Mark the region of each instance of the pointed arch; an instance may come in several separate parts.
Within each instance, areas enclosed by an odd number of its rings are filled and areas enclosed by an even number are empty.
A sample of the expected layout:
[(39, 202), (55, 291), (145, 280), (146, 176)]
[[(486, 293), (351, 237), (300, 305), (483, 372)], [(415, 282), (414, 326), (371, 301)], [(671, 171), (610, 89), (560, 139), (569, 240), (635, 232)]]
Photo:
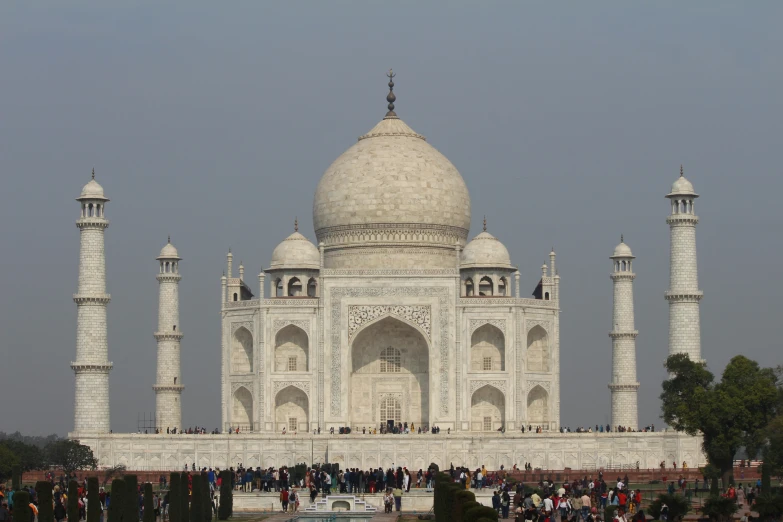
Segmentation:
[(278, 392), (275, 397), (275, 413), (276, 431), (281, 433), (284, 427), (288, 431), (297, 430), (307, 432), (309, 424), (309, 400), (307, 394), (301, 389), (293, 385), (289, 385)]
[(278, 331), (275, 337), (275, 371), (283, 372), (290, 371), (309, 371), (309, 340), (306, 332), (301, 328), (293, 324), (289, 324)]
[(507, 296), (508, 294), (508, 284), (507, 280), (505, 276), (504, 276), (499, 279), (498, 288), (498, 296)]
[(471, 397), (471, 431), (496, 431), (505, 425), (505, 396), (502, 391), (495, 387), (488, 384), (476, 390)]
[(480, 279), (479, 284), (479, 296), (494, 296), (494, 284), (492, 280), (489, 276), (485, 276)]
[(240, 386), (233, 392), (233, 404), (231, 425), (244, 429), (252, 430), (253, 422), (253, 400), (252, 393), (244, 386)]
[(292, 297), (299, 297), (303, 295), (302, 290), (303, 292), (301, 280), (297, 277), (291, 277), (288, 282), (287, 289), (287, 296)]
[(549, 417), (549, 406), (548, 401), (549, 397), (547, 392), (541, 385), (536, 385), (529, 391), (527, 399), (527, 416), (528, 424), (548, 429)]
[(467, 278), (465, 282), (465, 294), (467, 297), (471, 297), (475, 295), (474, 283), (473, 282), (472, 278)]
[(318, 288), (317, 287), (317, 282), (315, 278), (311, 277), (308, 282), (307, 287), (307, 296), (310, 297), (317, 297)]
[(283, 282), (281, 278), (278, 278), (274, 280), (274, 287), (275, 297), (283, 297), (285, 296), (284, 291)]
[(527, 370), (531, 372), (550, 372), (550, 367), (549, 341), (547, 332), (540, 325), (536, 325), (528, 331), (527, 346)]
[(491, 324), (487, 323), (476, 329), (471, 336), (470, 370), (475, 372), (490, 371), (505, 371), (505, 337), (502, 331), (497, 327)]
[(231, 350), (231, 369), (232, 373), (252, 373), (253, 369), (253, 337), (248, 329), (243, 326), (236, 329), (232, 337)]
[(425, 334), (417, 327), (397, 316), (387, 314), (366, 325), (354, 335), (349, 352), (350, 383), (348, 392), (350, 417), (349, 426), (375, 426), (380, 418), (380, 397), (396, 396), (400, 403), (402, 420), (418, 425), (430, 423), (430, 374), (429, 345)]

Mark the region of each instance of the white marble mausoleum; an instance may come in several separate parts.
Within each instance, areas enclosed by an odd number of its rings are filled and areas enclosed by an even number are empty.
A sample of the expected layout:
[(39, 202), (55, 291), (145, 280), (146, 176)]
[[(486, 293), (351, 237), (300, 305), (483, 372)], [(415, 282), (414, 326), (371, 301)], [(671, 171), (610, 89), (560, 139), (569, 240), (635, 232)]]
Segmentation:
[[(236, 465), (264, 466), (331, 461), (353, 467), (450, 465), (506, 467), (527, 462), (550, 469), (622, 466), (656, 467), (660, 461), (687, 461), (691, 467), (703, 462), (698, 439), (673, 433), (560, 434), (560, 281), (554, 252), (541, 251), (544, 266), (520, 268), (540, 282), (533, 288), (520, 289), (520, 272), (503, 243), (486, 229), (470, 237), (471, 203), (466, 183), (453, 164), (395, 114), (390, 78), (389, 112), (328, 167), (315, 190), (313, 207), (314, 241), (295, 230), (275, 247), (266, 270), (249, 278), (229, 253), (221, 290), (221, 435), (186, 435), (166, 433), (182, 427), (181, 396), (185, 383), (180, 372), (179, 286), (181, 279), (179, 251), (169, 242), (158, 256), (160, 299), (156, 400), (158, 434), (109, 434), (108, 376), (113, 366), (108, 360), (103, 234), (107, 227), (104, 190), (93, 178), (80, 195), (82, 244), (78, 293), (79, 323), (77, 343), (75, 431), (70, 435), (93, 447), (102, 466), (125, 464), (131, 469), (180, 469), (185, 463), (208, 467)], [(611, 334), (614, 360), (610, 386), (613, 423), (637, 430), (635, 339), (630, 247), (621, 242), (611, 259), (615, 304)], [(441, 434), (362, 435), (363, 429), (378, 430), (390, 421), (425, 428), (438, 426)], [(695, 244), (688, 233), (677, 235), (678, 254), (695, 278)], [(689, 316), (699, 316), (695, 281), (690, 281), (687, 296), (672, 288), (668, 300), (685, 300)], [(695, 225), (691, 195), (689, 208), (672, 189), (678, 215), (669, 225)], [(345, 427), (353, 429), (350, 435), (328, 435)], [(699, 342), (690, 337), (686, 348), (693, 353)], [(692, 243), (693, 263), (686, 259)]]

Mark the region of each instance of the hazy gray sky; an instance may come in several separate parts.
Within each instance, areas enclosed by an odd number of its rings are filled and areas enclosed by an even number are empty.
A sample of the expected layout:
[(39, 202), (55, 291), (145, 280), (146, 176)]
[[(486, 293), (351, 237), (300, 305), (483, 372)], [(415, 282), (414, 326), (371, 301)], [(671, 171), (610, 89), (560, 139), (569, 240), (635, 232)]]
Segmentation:
[(703, 353), (713, 371), (721, 371), (730, 357), (741, 352), (767, 365), (780, 363), (782, 182), (781, 178), (783, 2), (704, 2), (635, 3), (464, 2), (177, 2), (1, 3), (0, 10), (0, 243), (2, 250), (0, 281), (0, 430), (63, 434), (72, 429), (76, 314), (78, 194), (93, 166), (109, 197), (107, 247), (112, 425), (114, 431), (135, 431), (137, 413), (154, 410), (157, 254), (170, 233), (182, 256), (181, 309), (184, 424), (214, 427), (219, 424), (219, 287), (229, 246), (252, 279), (268, 265), (273, 248), (292, 231), (294, 215), (300, 218), (300, 231), (313, 240), (311, 213), (315, 185), (328, 165), (385, 114), (386, 70), (396, 71), (397, 114), (451, 160), (464, 176), (472, 197), (473, 237), (486, 213), (490, 231), (505, 243), (521, 273), (524, 293), (532, 292), (551, 246), (557, 248), (561, 285), (562, 424), (574, 427), (608, 421), (611, 348), (611, 253), (622, 232), (635, 253), (640, 423), (660, 422), (658, 398), (667, 348), (668, 204), (664, 197), (682, 165), (701, 196), (697, 206)]

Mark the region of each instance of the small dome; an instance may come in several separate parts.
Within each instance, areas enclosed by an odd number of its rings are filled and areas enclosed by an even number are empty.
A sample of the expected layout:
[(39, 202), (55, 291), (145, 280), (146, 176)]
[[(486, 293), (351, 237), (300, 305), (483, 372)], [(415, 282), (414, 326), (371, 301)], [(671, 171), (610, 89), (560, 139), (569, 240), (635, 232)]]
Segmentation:
[(667, 196), (685, 195), (689, 195), (693, 197), (699, 197), (695, 192), (693, 185), (688, 179), (684, 177), (682, 166), (680, 172), (680, 176), (672, 185), (671, 192)]
[(634, 257), (630, 248), (627, 244), (625, 244), (621, 236), (621, 243), (616, 246), (613, 254), (612, 258), (619, 257), (629, 257), (633, 258)]
[(95, 179), (95, 173), (93, 168), (92, 179), (83, 187), (80, 196), (76, 200), (89, 199), (95, 199), (104, 200), (108, 201), (108, 198), (105, 197), (103, 188)]
[(269, 270), (288, 268), (320, 269), (320, 254), (317, 248), (304, 236), (296, 231), (283, 241), (274, 249)]
[(485, 230), (479, 234), (465, 246), (461, 256), (461, 268), (485, 267), (490, 268), (504, 268), (513, 269), (507, 248), (496, 238)]
[(169, 241), (162, 249), (157, 259), (181, 259), (178, 254), (177, 250)]

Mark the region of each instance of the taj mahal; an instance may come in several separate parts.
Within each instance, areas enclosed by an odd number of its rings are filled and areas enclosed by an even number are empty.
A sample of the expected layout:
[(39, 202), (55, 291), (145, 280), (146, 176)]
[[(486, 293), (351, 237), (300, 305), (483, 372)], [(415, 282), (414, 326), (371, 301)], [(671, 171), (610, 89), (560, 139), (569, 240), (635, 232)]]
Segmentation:
[[(313, 205), (314, 242), (295, 229), (274, 248), (266, 270), (256, 276), (247, 274), (229, 250), (220, 284), (220, 302), (208, 303), (220, 312), (220, 342), (221, 433), (200, 436), (173, 432), (190, 423), (181, 416), (182, 391), (188, 383), (179, 368), (187, 333), (180, 328), (178, 288), (188, 280), (179, 252), (170, 241), (161, 249), (152, 273), (159, 283), (157, 354), (155, 434), (110, 432), (109, 375), (114, 368), (109, 360), (106, 315), (110, 297), (107, 291), (104, 250), (109, 198), (94, 177), (81, 190), (77, 223), (81, 239), (78, 286), (74, 299), (78, 309), (75, 372), (75, 427), (69, 436), (91, 446), (102, 467), (124, 465), (133, 470), (175, 470), (195, 462), (198, 467), (269, 466), (330, 462), (363, 469), (396, 465), (425, 469), (430, 462), (496, 469), (526, 462), (543, 469), (654, 468), (662, 461), (686, 461), (692, 468), (705, 462), (699, 438), (668, 431), (638, 431), (636, 357), (633, 289), (635, 257), (623, 240), (606, 260), (614, 297), (608, 343), (612, 350), (612, 371), (609, 378), (611, 425), (628, 429), (621, 433), (562, 433), (560, 409), (560, 281), (555, 252), (542, 249), (543, 267), (515, 267), (505, 246), (486, 226), (471, 238), (471, 200), (465, 181), (451, 162), (396, 115), (393, 75), (390, 71), (387, 114), (328, 167), (315, 190)], [(669, 353), (685, 352), (701, 361), (695, 230), (694, 188), (681, 171), (666, 197), (670, 232)], [(541, 276), (536, 288), (520, 288), (520, 270)], [(402, 425), (412, 427), (411, 434), (380, 434), (382, 429)]]

